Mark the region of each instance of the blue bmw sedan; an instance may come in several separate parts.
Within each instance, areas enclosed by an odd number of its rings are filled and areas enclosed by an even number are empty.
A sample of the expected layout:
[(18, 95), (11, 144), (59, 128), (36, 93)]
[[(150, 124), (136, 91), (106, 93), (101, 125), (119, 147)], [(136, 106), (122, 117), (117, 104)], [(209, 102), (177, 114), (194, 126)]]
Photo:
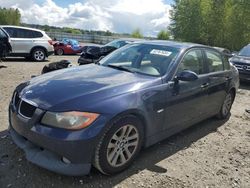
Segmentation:
[(58, 173), (75, 176), (88, 174), (92, 166), (96, 167), (99, 171), (105, 174), (114, 174), (126, 169), (133, 161), (143, 147), (147, 147), (209, 117), (216, 116), (221, 119), (228, 118), (235, 97), (239, 82), (238, 70), (228, 62), (219, 51), (211, 47), (196, 44), (165, 41), (147, 41), (130, 44), (115, 51), (104, 58), (99, 63), (65, 69), (39, 76), (17, 86), (14, 92), (9, 108), (10, 133), (13, 140), (25, 153), (27, 160), (39, 166)]

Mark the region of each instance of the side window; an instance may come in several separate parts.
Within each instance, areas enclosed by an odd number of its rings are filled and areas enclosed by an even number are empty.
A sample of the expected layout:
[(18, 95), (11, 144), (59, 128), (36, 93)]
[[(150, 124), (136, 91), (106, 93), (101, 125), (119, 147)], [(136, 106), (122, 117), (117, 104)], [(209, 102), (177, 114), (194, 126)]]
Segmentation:
[(206, 50), (205, 52), (207, 57), (207, 61), (209, 70), (209, 72), (215, 72), (222, 71), (224, 70), (223, 65), (223, 61), (221, 56), (218, 52), (212, 51), (210, 51)]
[(180, 64), (178, 69), (178, 73), (179, 73), (185, 70), (189, 70), (194, 72), (199, 75), (199, 74), (203, 74), (205, 73), (204, 68), (203, 62), (202, 51), (200, 50), (192, 50), (185, 54)]
[(8, 27), (4, 27), (4, 30), (8, 33), (10, 37), (15, 38), (17, 38), (17, 33), (15, 28)]
[(229, 61), (227, 57), (223, 56), (223, 60), (224, 70), (230, 70), (230, 66)]
[(33, 38), (39, 38), (43, 37), (43, 34), (41, 32), (35, 31), (31, 31), (32, 33)]
[(17, 29), (17, 38), (33, 38), (33, 33), (31, 32), (34, 32), (29, 30), (23, 29)]

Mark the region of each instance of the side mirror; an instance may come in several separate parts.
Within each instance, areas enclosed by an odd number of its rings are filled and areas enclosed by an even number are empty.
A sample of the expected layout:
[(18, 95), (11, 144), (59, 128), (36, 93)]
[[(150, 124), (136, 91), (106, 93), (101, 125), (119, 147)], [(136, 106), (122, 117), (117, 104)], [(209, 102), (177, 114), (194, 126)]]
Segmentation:
[(189, 70), (185, 70), (183, 71), (176, 76), (177, 81), (178, 80), (185, 81), (194, 81), (198, 79), (198, 75), (194, 72)]

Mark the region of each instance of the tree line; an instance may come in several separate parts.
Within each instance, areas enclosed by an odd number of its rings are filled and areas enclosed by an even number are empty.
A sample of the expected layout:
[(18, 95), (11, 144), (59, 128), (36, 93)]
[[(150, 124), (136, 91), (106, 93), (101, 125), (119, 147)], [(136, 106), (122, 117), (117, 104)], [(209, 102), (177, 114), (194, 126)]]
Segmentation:
[(20, 13), (18, 9), (10, 8), (11, 9), (1, 8), (0, 6), (0, 25), (20, 25), (21, 14)]
[(199, 43), (208, 45), (228, 48), (232, 50), (238, 50), (250, 42), (250, 0), (182, 0), (174, 0), (173, 9), (171, 13), (171, 18), (172, 22), (170, 25), (169, 29), (175, 40), (185, 41)]

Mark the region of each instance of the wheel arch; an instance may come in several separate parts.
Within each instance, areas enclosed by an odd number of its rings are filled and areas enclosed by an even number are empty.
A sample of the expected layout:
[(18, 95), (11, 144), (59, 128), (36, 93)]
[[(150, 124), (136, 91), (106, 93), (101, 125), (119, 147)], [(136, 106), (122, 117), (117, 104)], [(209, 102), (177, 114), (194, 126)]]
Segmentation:
[(48, 57), (48, 53), (47, 49), (43, 46), (36, 46), (32, 47), (32, 49), (30, 51), (30, 56), (32, 56), (33, 51), (38, 48), (40, 48), (44, 50), (45, 52), (46, 57)]
[(236, 88), (234, 87), (232, 87), (230, 88), (228, 93), (231, 92), (233, 93), (233, 102), (235, 100), (236, 94)]
[(145, 146), (145, 141), (147, 137), (148, 129), (148, 122), (145, 115), (144, 115), (143, 111), (142, 111), (138, 109), (130, 109), (125, 111), (124, 111), (115, 115), (114, 117), (109, 120), (107, 124), (109, 125), (108, 128), (109, 129), (114, 123), (115, 122), (125, 117), (129, 116), (133, 116), (137, 118), (142, 124), (143, 132), (143, 142), (142, 146)]

